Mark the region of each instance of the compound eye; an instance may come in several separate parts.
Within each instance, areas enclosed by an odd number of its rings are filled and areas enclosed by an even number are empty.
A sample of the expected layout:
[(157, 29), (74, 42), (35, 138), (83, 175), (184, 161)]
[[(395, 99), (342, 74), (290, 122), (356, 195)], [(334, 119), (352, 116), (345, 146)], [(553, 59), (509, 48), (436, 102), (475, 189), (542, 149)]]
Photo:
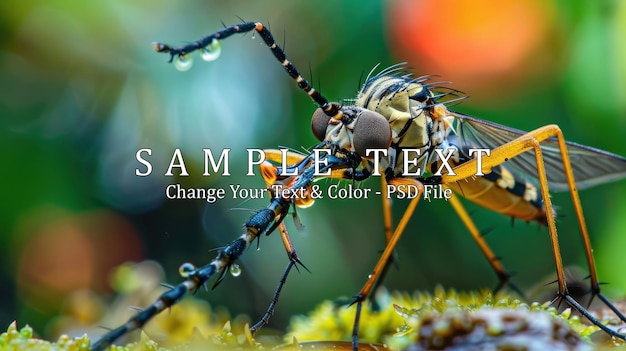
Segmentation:
[(391, 143), (391, 129), (388, 121), (380, 114), (369, 110), (365, 110), (360, 115), (355, 123), (353, 134), (353, 145), (357, 153), (362, 157), (371, 158), (373, 155), (366, 157), (365, 155), (367, 149), (388, 149)]
[(317, 108), (312, 116), (312, 131), (314, 135), (319, 141), (323, 141), (325, 138), (329, 120), (332, 118), (325, 114), (321, 108)]

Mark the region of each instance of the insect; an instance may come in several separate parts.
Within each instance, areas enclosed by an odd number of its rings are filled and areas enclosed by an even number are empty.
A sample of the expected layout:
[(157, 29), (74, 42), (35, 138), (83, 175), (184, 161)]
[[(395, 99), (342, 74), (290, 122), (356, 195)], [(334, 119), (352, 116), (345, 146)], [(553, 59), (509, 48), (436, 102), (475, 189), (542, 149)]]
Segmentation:
[[(260, 167), (267, 186), (275, 189), (268, 206), (252, 215), (245, 225), (247, 232), (220, 250), (213, 261), (200, 269), (185, 263), (179, 270), (186, 280), (160, 296), (157, 301), (105, 336), (93, 345), (92, 349), (101, 350), (129, 331), (140, 328), (154, 316), (205, 284), (212, 276), (219, 276), (214, 286), (221, 282), (225, 273), (255, 239), (279, 229), (289, 261), (268, 311), (251, 330), (255, 331), (268, 322), (290, 270), (302, 264), (290, 239), (283, 220), (297, 208), (313, 204), (314, 181), (320, 178), (360, 181), (379, 175), (382, 185), (384, 228), (387, 245), (367, 281), (352, 301), (356, 306), (352, 345), (357, 350), (359, 321), (362, 305), (384, 274), (392, 259), (392, 254), (426, 188), (435, 185), (454, 192), (449, 201), (488, 260), (500, 280), (499, 288), (509, 283), (509, 275), (480, 234), (472, 220), (456, 196), (460, 195), (486, 208), (514, 218), (543, 223), (548, 227), (558, 286), (554, 303), (566, 302), (613, 337), (626, 338), (598, 321), (568, 293), (557, 233), (554, 210), (548, 190), (566, 190), (570, 192), (584, 245), (590, 275), (591, 295), (602, 301), (625, 323), (626, 317), (601, 293), (578, 189), (626, 177), (626, 159), (604, 151), (565, 141), (558, 125), (548, 125), (527, 133), (507, 127), (450, 111), (446, 105), (463, 98), (458, 91), (429, 83), (429, 77), (411, 77), (400, 64), (375, 73), (371, 71), (352, 105), (330, 102), (310, 85), (275, 42), (271, 32), (260, 22), (248, 22), (227, 27), (190, 44), (177, 48), (161, 43), (154, 43), (155, 51), (169, 54), (170, 61), (182, 69), (189, 68), (192, 51), (200, 50), (204, 59), (213, 60), (219, 55), (221, 41), (237, 33), (256, 32), (295, 82), (318, 106), (312, 117), (312, 132), (320, 142), (307, 155), (291, 152), (284, 155), (276, 150), (265, 150), (266, 161)], [(397, 224), (392, 224), (390, 192), (401, 187), (418, 189)]]

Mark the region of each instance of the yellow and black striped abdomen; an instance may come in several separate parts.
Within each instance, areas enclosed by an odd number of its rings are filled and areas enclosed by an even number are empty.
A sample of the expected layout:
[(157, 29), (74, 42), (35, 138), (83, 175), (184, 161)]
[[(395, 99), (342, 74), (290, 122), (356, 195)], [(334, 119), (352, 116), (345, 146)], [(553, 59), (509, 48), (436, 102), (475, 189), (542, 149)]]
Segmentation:
[(529, 221), (536, 221), (546, 225), (546, 216), (542, 197), (538, 188), (533, 184), (527, 181), (514, 176), (506, 167), (501, 165), (492, 168), (492, 172), (483, 176), (461, 181), (447, 185), (458, 194), (479, 205), (496, 212), (518, 219)]

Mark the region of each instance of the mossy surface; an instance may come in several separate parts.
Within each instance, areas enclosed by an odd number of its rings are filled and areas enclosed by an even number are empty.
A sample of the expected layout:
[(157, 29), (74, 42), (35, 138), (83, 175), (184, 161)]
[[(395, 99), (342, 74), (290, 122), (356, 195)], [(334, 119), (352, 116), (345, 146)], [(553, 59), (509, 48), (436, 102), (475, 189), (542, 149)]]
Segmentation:
[[(585, 350), (618, 347), (622, 344), (607, 337), (598, 337), (598, 328), (584, 323), (568, 309), (561, 313), (547, 304), (527, 304), (504, 294), (494, 295), (487, 291), (462, 293), (438, 288), (432, 293), (417, 292), (412, 294), (379, 292), (376, 297), (380, 310), (374, 311), (365, 303), (360, 324), (360, 349), (395, 350), (453, 349), (471, 346), (480, 348), (541, 350), (552, 349)], [(333, 301), (325, 301), (307, 316), (295, 316), (283, 338), (265, 337), (262, 333), (253, 337), (243, 319), (239, 318), (224, 323), (213, 315), (206, 302), (189, 296), (169, 313), (161, 314), (135, 341), (122, 346), (114, 346), (109, 350), (191, 350), (272, 349), (278, 347), (282, 349), (351, 349), (350, 343), (355, 309)], [(63, 335), (53, 342), (37, 339), (29, 326), (18, 327), (14, 321), (0, 337), (0, 351), (35, 350), (88, 350), (93, 340), (86, 334), (74, 337)]]

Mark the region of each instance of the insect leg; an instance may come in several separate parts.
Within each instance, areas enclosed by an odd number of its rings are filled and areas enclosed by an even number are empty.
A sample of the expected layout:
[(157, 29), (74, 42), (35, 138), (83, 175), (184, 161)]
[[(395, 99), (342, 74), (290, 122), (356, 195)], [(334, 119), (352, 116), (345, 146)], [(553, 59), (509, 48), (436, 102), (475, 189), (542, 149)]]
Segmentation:
[[(557, 126), (554, 131), (554, 136), (558, 139), (561, 156), (570, 191), (570, 193), (575, 210), (582, 238), (584, 244), (586, 257), (589, 269), (591, 288), (591, 295), (590, 304), (592, 299), (596, 296), (619, 317), (621, 321), (626, 322), (626, 316), (613, 305), (601, 292), (593, 255), (593, 251), (585, 220), (581, 203), (578, 193), (569, 156), (567, 149), (566, 143), (561, 130)], [(569, 297), (568, 302), (572, 303), (573, 298)]]
[[(488, 173), (492, 167), (503, 163), (510, 159), (530, 150), (534, 150), (542, 196), (544, 203), (556, 269), (558, 285), (558, 294), (554, 301), (564, 300), (592, 322), (611, 336), (626, 340), (626, 336), (618, 333), (607, 327), (594, 317), (584, 308), (568, 293), (563, 266), (554, 216), (554, 212), (550, 197), (547, 178), (541, 150), (540, 142), (552, 137), (557, 138), (571, 194), (575, 207), (584, 241), (588, 241), (588, 235), (572, 170), (564, 139), (560, 128), (555, 125), (548, 125), (530, 132), (504, 145), (492, 150), (490, 157), (482, 160), (482, 173)], [(454, 168), (455, 175), (442, 175), (442, 183), (447, 184), (470, 177), (475, 173), (478, 160), (474, 159)], [(588, 262), (592, 271), (592, 284), (596, 283), (597, 295), (600, 296), (591, 251), (590, 243), (586, 243)], [(617, 310), (603, 295), (602, 299), (613, 311)]]
[[(265, 162), (260, 165), (261, 172), (271, 197), (275, 195), (270, 187), (280, 184), (281, 185), (294, 179), (290, 176), (282, 176), (276, 166), (268, 162)], [(294, 246), (292, 243), (284, 223), (280, 223), (278, 227), (285, 248), (290, 261), (293, 261), (308, 270), (299, 259)], [(307, 157), (303, 155), (291, 152), (286, 153), (286, 161), (288, 164), (295, 165), (299, 164), (304, 161)], [(302, 196), (292, 199), (294, 206), (310, 206), (314, 200), (309, 196)], [(268, 159), (275, 162), (281, 162), (282, 155), (276, 150), (263, 150), (267, 160)]]
[[(255, 333), (268, 324), (278, 302), (281, 291), (291, 270), (295, 266), (298, 270), (298, 264), (308, 271), (308, 269), (301, 261), (290, 238), (284, 222), (281, 222), (278, 226), (282, 241), (288, 256), (289, 262), (281, 278), (268, 308), (261, 319), (250, 328), (251, 333)], [(277, 167), (268, 162), (265, 162), (260, 165), (261, 172), (271, 197), (273, 196), (270, 186), (277, 184), (278, 180), (281, 175)], [(302, 162), (307, 156), (291, 152), (286, 153), (286, 163), (293, 165)], [(277, 150), (264, 150), (266, 160), (277, 162), (282, 162), (282, 154)], [(297, 205), (300, 200), (304, 201), (304, 199), (295, 199), (294, 205)], [(288, 177), (282, 180), (288, 180)]]
[[(181, 265), (182, 274), (187, 279), (170, 290), (164, 293), (151, 305), (131, 318), (123, 325), (109, 332), (92, 345), (91, 349), (95, 351), (104, 350), (120, 337), (130, 332), (141, 328), (159, 313), (175, 304), (190, 291), (194, 292), (202, 286), (213, 276), (222, 272), (233, 264), (245, 250), (258, 236), (271, 231), (276, 226), (280, 224), (286, 215), (290, 204), (283, 199), (272, 199), (272, 201), (268, 207), (254, 214), (246, 223), (246, 232), (219, 251), (217, 257), (207, 265), (197, 269), (183, 270)], [(219, 279), (214, 287), (221, 281)]]
[(391, 200), (389, 197), (386, 178), (385, 176), (381, 176), (382, 207), (383, 216), (384, 224), (384, 232), (387, 243), (391, 240), (392, 234), (392, 214), (391, 209), (392, 205)]
[(273, 220), (273, 216), (267, 216), (267, 212), (261, 211), (253, 216), (248, 222), (250, 226), (246, 233), (241, 236), (219, 251), (217, 257), (210, 263), (203, 267), (189, 271), (184, 273), (187, 279), (178, 285), (162, 294), (154, 303), (129, 319), (126, 323), (102, 336), (98, 341), (91, 346), (91, 351), (100, 351), (105, 349), (122, 336), (142, 327), (159, 313), (175, 304), (187, 294), (195, 291), (202, 286), (213, 276), (220, 273), (226, 268), (230, 267), (256, 237), (260, 233), (263, 226), (267, 226)]
[(452, 193), (448, 201), (455, 211), (465, 226), (496, 273), (499, 280), (499, 284), (494, 290), (495, 293), (506, 284), (510, 286), (512, 290), (522, 296), (523, 294), (516, 286), (509, 282), (510, 276), (505, 269), (498, 258), (493, 252), (483, 237), (473, 221), (458, 198)]
[(289, 259), (289, 262), (283, 274), (275, 291), (269, 306), (261, 319), (250, 328), (251, 333), (253, 334), (259, 331), (264, 326), (268, 324), (278, 302), (282, 289), (291, 270), (294, 266), (297, 270), (299, 265), (309, 272), (307, 267), (301, 262), (291, 241), (284, 223), (280, 223), (278, 228)]
[[(387, 181), (385, 177), (381, 175), (381, 186), (382, 208), (385, 239), (388, 244), (392, 237), (392, 219), (393, 221), (391, 209), (392, 207), (392, 202), (387, 191)], [(381, 284), (383, 283), (387, 273), (390, 268), (396, 261), (396, 257), (393, 252), (380, 274), (379, 278), (377, 279), (372, 291), (376, 291)], [(378, 303), (372, 294), (370, 300), (372, 310), (375, 311), (379, 309)]]
[(393, 253), (394, 249), (402, 235), (424, 191), (424, 187), (422, 183), (416, 180), (408, 178), (395, 178), (389, 181), (395, 185), (406, 184), (413, 185), (418, 188), (418, 193), (416, 197), (411, 200), (392, 235), (372, 272), (368, 277), (368, 280), (355, 297), (353, 303), (356, 303), (357, 307), (352, 335), (353, 349), (358, 351), (358, 328), (362, 304), (372, 290), (375, 283), (384, 269)]
[(182, 57), (194, 51), (203, 49), (217, 41), (228, 38), (234, 34), (250, 32), (254, 30), (258, 33), (275, 57), (281, 64), (290, 77), (297, 83), (298, 87), (308, 94), (310, 98), (322, 108), (327, 115), (337, 120), (341, 119), (343, 114), (340, 110), (341, 106), (337, 103), (331, 103), (310, 85), (308, 81), (302, 77), (297, 68), (287, 59), (284, 51), (276, 42), (271, 32), (261, 22), (247, 22), (227, 27), (184, 46), (175, 48), (169, 45), (157, 42), (153, 43), (153, 48), (158, 52), (169, 53), (170, 57), (169, 62), (178, 57)]
[(275, 291), (272, 299), (268, 308), (262, 318), (250, 328), (250, 332), (253, 334), (260, 330), (261, 328), (269, 323), (269, 320), (273, 314), (283, 287), (290, 272), (292, 268), (296, 265), (296, 261), (290, 260), (283, 274)]

